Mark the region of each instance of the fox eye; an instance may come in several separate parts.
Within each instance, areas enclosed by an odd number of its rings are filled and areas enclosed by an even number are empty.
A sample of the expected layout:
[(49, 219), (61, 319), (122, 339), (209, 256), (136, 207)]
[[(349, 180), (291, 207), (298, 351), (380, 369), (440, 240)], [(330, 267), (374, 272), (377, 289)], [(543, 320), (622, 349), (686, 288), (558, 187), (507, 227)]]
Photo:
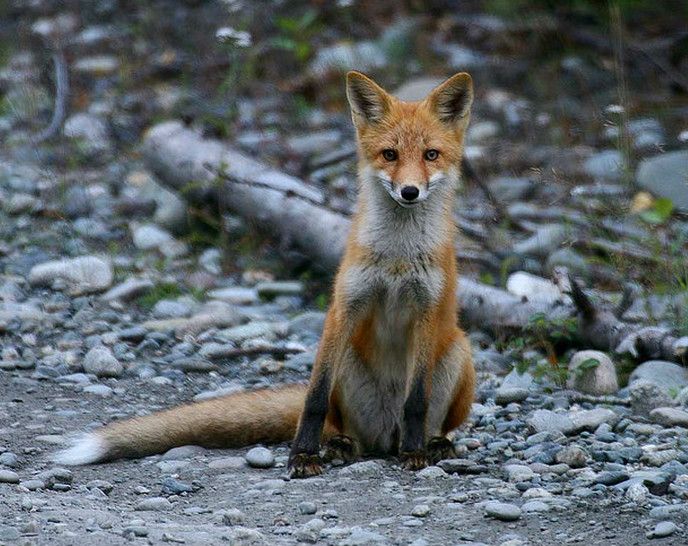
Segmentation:
[(424, 157), (425, 159), (429, 161), (435, 161), (438, 157), (440, 152), (434, 149), (430, 149), (426, 151), (425, 150)]
[(390, 149), (383, 149), (382, 154), (383, 158), (387, 161), (394, 161), (397, 159), (398, 155), (396, 150)]

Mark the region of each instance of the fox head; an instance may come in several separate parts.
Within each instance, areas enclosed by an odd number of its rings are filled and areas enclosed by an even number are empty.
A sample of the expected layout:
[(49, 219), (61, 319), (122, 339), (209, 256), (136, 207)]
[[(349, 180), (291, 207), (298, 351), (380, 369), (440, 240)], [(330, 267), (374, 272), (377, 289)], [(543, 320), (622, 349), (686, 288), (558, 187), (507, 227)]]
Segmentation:
[(413, 208), (427, 200), (440, 188), (453, 187), (458, 179), (463, 150), (464, 135), (468, 124), (473, 95), (472, 79), (468, 73), (458, 73), (437, 87), (421, 102), (403, 102), (392, 96), (364, 74), (353, 71), (347, 74), (347, 95), (357, 136), (362, 179), (383, 188), (396, 204), (402, 207)]

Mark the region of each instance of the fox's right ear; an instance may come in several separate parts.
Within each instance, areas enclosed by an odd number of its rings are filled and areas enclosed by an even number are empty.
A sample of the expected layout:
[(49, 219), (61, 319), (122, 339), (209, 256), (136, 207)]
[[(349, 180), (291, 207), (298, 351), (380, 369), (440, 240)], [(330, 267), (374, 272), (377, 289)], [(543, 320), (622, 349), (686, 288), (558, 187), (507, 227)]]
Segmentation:
[(367, 76), (357, 71), (351, 71), (347, 73), (346, 84), (346, 93), (350, 106), (354, 123), (357, 127), (362, 123), (374, 124), (381, 121), (385, 114), (389, 109), (390, 97), (388, 93)]

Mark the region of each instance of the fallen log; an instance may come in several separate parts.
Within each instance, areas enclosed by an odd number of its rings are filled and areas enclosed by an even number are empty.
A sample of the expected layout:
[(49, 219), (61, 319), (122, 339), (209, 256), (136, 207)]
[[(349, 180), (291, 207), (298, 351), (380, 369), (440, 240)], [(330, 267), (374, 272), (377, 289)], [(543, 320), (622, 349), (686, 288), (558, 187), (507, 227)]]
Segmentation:
[[(350, 223), (349, 218), (328, 208), (323, 193), (300, 180), (270, 167), (215, 140), (204, 139), (194, 131), (177, 122), (166, 122), (152, 128), (145, 138), (143, 151), (146, 162), (165, 184), (180, 193), (192, 204), (201, 205), (219, 201), (223, 207), (252, 221), (295, 244), (325, 271), (335, 271), (342, 253)], [(518, 296), (500, 288), (489, 286), (468, 278), (462, 278), (457, 287), (457, 295), (461, 305), (463, 321), (472, 328), (483, 329), (498, 335), (507, 335), (526, 330), (533, 316), (542, 315), (556, 328), (561, 320), (576, 318), (578, 322), (578, 338), (581, 345), (611, 352), (628, 354), (638, 359), (658, 358), (685, 363), (688, 352), (688, 337), (676, 337), (671, 329), (624, 322), (612, 311), (596, 307), (574, 279), (558, 279), (561, 296), (530, 298)], [(620, 312), (629, 307), (626, 300)]]
[(211, 201), (220, 202), (223, 209), (240, 215), (292, 242), (313, 259), (315, 264), (329, 271), (336, 269), (351, 221), (345, 216), (326, 207), (322, 192), (296, 178), (272, 168), (222, 144), (218, 141), (201, 138), (197, 133), (178, 122), (167, 122), (155, 126), (148, 132), (144, 141), (143, 152), (148, 164), (164, 183), (195, 205), (208, 205)]

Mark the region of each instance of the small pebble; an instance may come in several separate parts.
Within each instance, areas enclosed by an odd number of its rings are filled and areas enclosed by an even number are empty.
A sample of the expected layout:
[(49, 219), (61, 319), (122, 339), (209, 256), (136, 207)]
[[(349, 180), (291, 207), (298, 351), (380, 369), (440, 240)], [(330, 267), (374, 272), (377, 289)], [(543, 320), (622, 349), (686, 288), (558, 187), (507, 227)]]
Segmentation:
[(522, 513), (521, 509), (517, 506), (509, 503), (505, 503), (497, 501), (489, 501), (484, 505), (485, 514), (490, 517), (503, 521), (513, 521), (517, 520), (521, 517)]
[(653, 539), (664, 538), (670, 536), (675, 533), (677, 529), (677, 525), (670, 521), (663, 521), (656, 524), (653, 530), (646, 534), (646, 538)]
[(264, 469), (273, 467), (275, 463), (275, 459), (273, 453), (268, 449), (264, 447), (254, 447), (247, 452), (245, 456), (246, 461), (251, 467)]

